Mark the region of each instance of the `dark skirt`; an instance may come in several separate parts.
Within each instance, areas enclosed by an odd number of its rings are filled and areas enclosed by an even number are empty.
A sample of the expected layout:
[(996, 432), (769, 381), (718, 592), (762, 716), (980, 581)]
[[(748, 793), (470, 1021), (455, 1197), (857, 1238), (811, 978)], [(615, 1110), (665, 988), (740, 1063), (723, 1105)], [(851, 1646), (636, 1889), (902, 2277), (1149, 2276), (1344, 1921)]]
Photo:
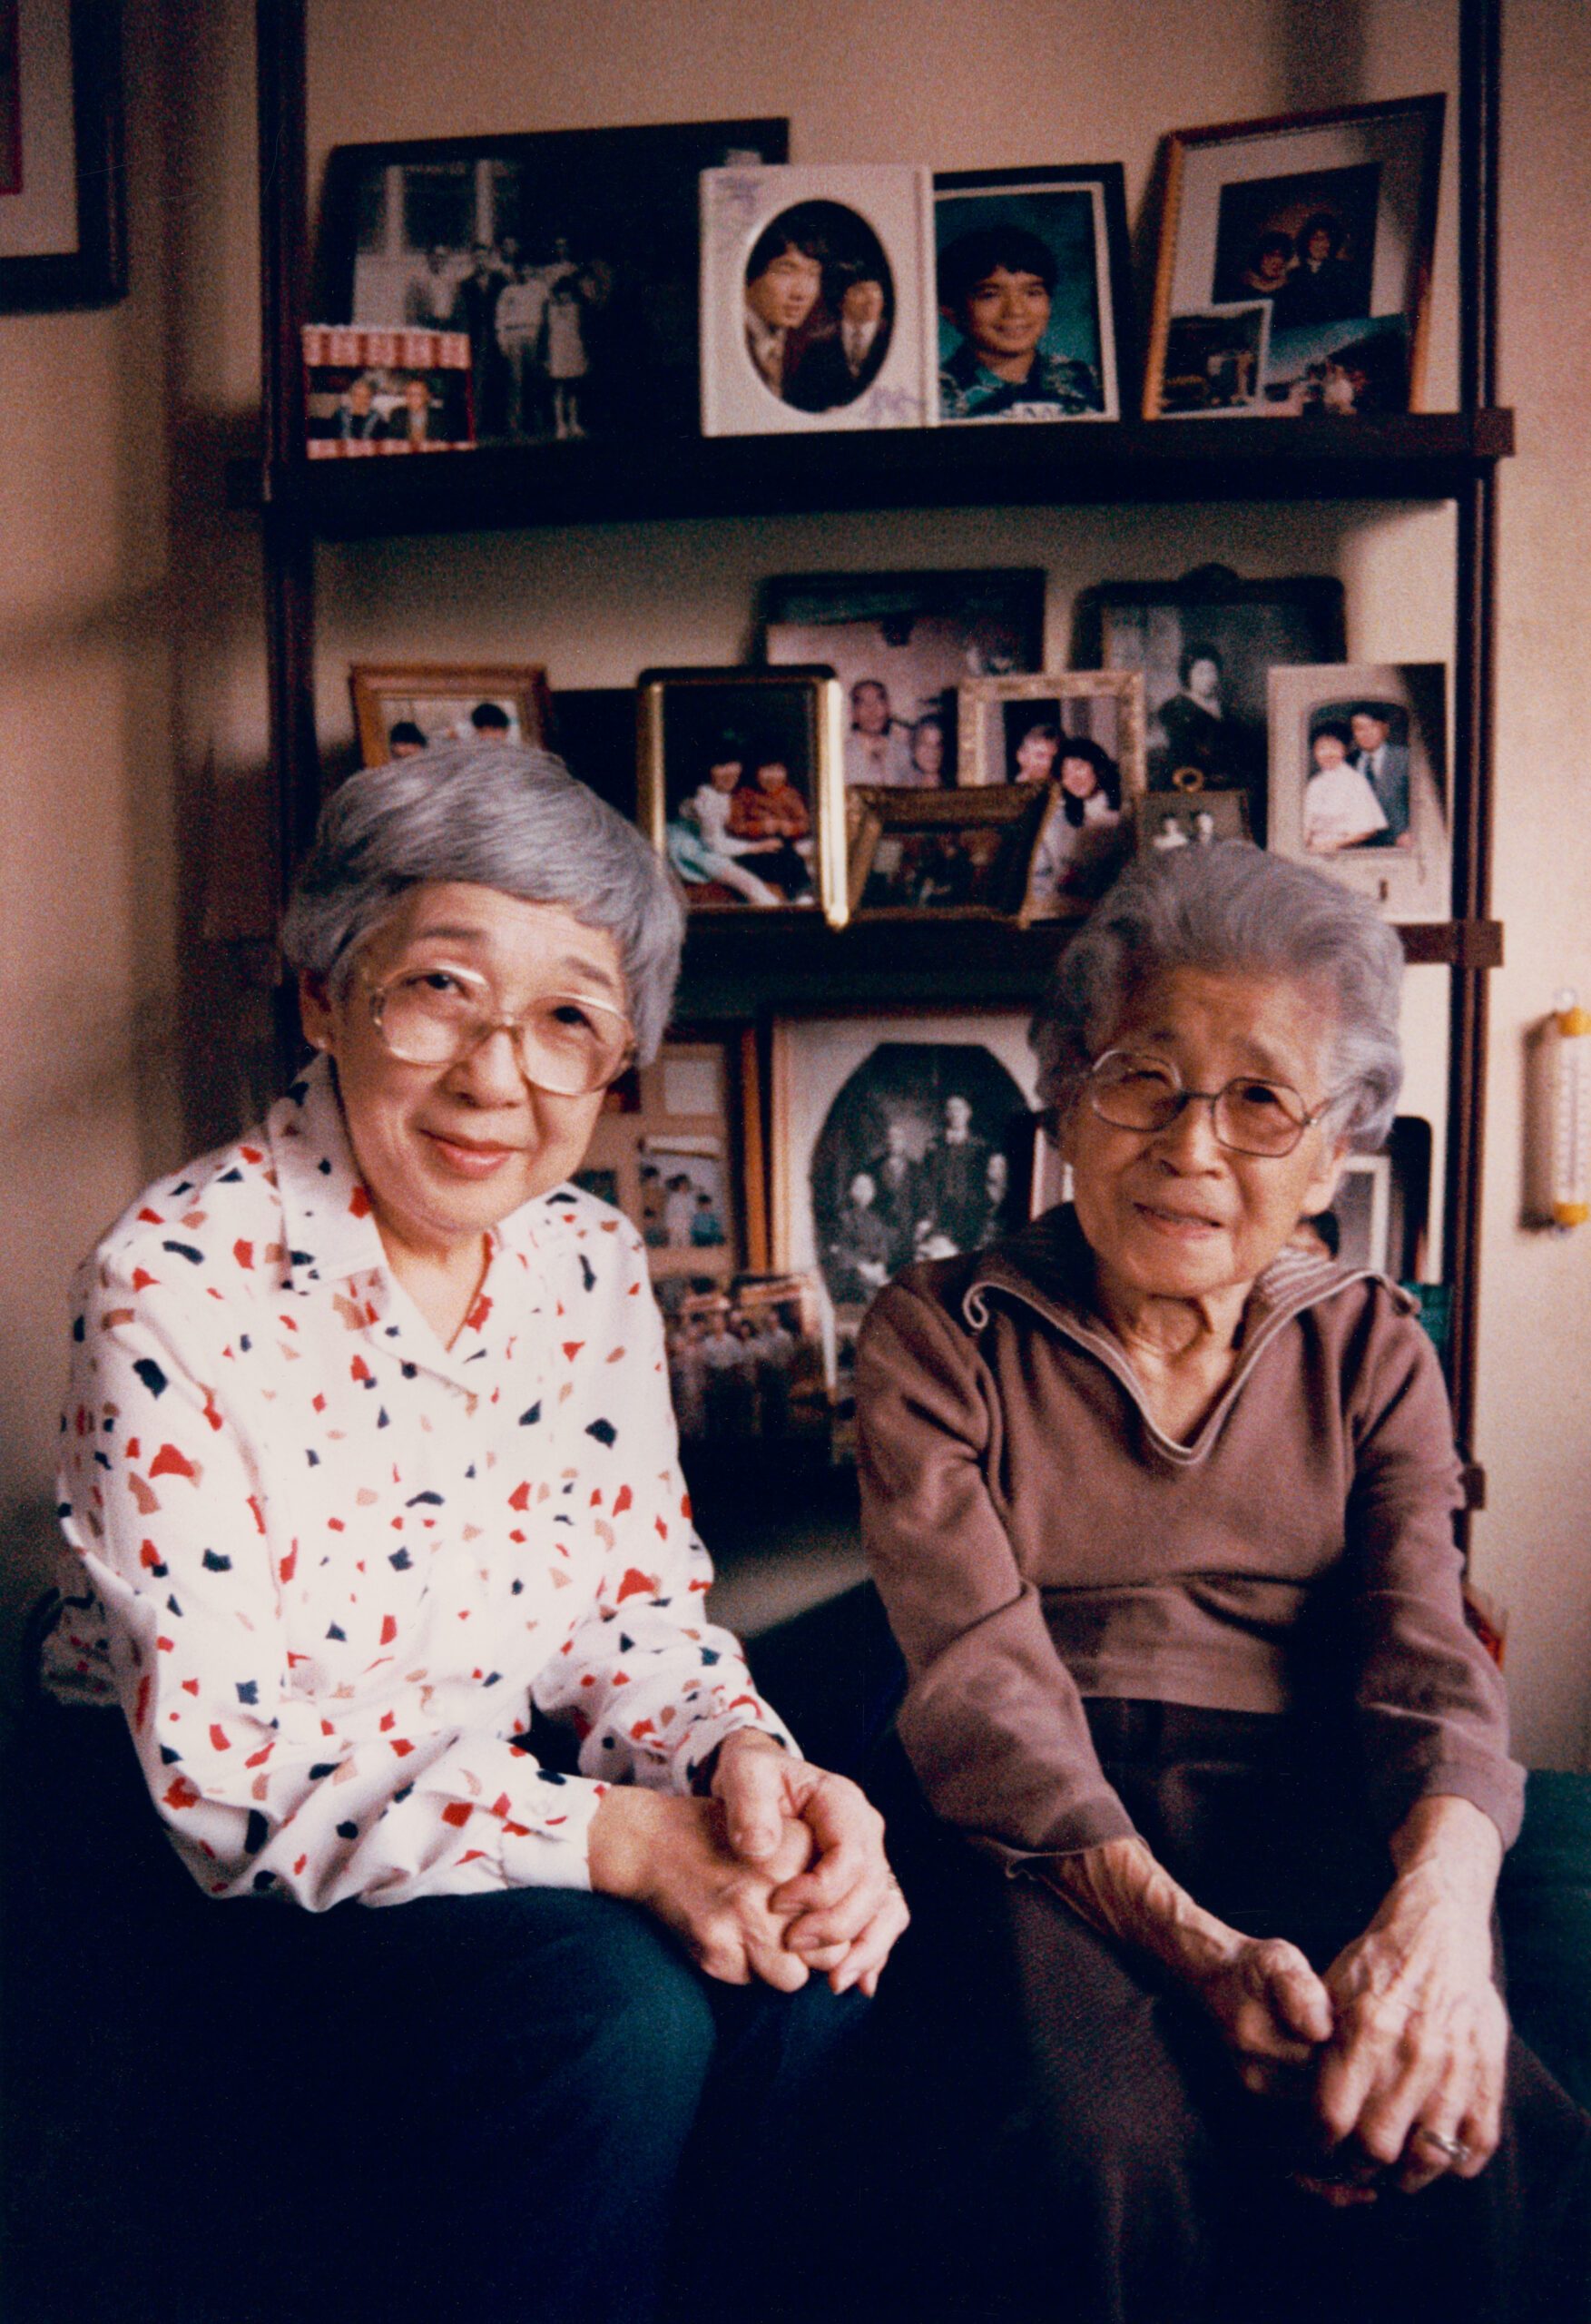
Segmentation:
[[(1591, 2316), (1591, 2122), (1517, 2039), (1510, 2047), (1503, 2145), (1482, 2175), (1339, 2211), (1294, 2189), (1288, 2175), (1315, 2153), (1307, 2110), (1249, 2097), (1204, 2013), (1030, 1878), (1016, 1877), (933, 1822), (898, 1750), (879, 1777), (915, 1924), (882, 1991), (876, 2035), (911, 2091), (908, 2142), (877, 2186), (901, 2270), (920, 2270), (910, 2306), (879, 2310), (929, 2318), (1078, 2319), (1078, 2324), (1367, 2324), (1428, 2317), (1458, 2324)], [(1392, 1868), (1340, 1752), (1281, 1718), (1096, 1699), (1088, 1717), (1104, 1769), (1154, 1855), (1199, 1902), (1249, 1935), (1288, 1936), (1321, 1968), (1374, 1916)]]

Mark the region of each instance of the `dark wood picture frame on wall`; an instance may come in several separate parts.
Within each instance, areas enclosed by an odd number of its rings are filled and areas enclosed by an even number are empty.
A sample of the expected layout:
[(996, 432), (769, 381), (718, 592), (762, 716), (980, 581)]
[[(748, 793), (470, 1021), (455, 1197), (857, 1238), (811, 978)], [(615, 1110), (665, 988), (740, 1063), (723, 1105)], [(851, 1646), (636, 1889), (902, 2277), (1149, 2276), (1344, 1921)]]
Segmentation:
[(68, 66), (74, 147), (74, 194), (60, 188), (48, 202), (28, 251), (8, 256), (0, 242), (0, 313), (38, 312), (109, 305), (124, 297), (128, 284), (122, 57), (122, 11), (115, 0), (0, 0), (0, 222), (30, 194), (30, 131), (24, 61), (35, 44), (57, 76)]

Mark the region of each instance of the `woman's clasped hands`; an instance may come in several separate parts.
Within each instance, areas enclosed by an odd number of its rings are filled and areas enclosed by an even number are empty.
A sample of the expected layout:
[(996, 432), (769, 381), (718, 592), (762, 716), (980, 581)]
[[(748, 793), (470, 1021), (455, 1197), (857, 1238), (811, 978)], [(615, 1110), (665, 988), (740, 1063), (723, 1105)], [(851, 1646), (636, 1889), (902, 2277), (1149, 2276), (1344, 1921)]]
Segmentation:
[(590, 1873), (592, 1888), (629, 1898), (669, 1925), (703, 1974), (734, 1984), (760, 1979), (780, 1990), (795, 1991), (816, 1971), (840, 1994), (855, 1984), (870, 1996), (891, 1947), (908, 1923), (907, 1907), (883, 1851), (883, 1821), (857, 1785), (792, 1757), (765, 1736), (746, 1728), (729, 1737), (719, 1750), (709, 1797), (679, 1797), (620, 1786), (606, 1792), (590, 1829)]
[(1200, 1979), (1200, 1992), (1233, 2053), (1244, 2085), (1258, 2094), (1306, 2097), (1313, 2116), (1322, 2160), (1297, 2172), (1298, 2184), (1337, 2205), (1372, 2200), (1380, 2182), (1414, 2193), (1448, 2173), (1472, 2179), (1490, 2162), (1499, 2138), (1508, 2037), (1508, 2016), (1493, 1979), (1489, 1912), (1500, 1847), (1489, 1821), (1464, 1799), (1437, 1797), (1421, 1803), (1393, 1843), (1399, 1874), (1370, 1925), (1318, 1975), (1295, 1945), (1234, 1935), (1230, 1955)]

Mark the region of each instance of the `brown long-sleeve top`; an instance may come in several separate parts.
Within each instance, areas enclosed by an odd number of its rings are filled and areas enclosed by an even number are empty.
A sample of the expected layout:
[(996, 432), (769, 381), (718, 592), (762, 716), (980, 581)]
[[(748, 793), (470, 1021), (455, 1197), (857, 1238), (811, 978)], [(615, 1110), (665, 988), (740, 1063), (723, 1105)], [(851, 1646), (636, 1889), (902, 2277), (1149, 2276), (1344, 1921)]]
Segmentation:
[(1286, 1250), (1254, 1286), (1234, 1375), (1191, 1443), (1168, 1440), (1151, 1420), (1125, 1351), (1090, 1304), (1091, 1256), (1067, 1208), (989, 1251), (909, 1269), (875, 1302), (858, 1344), (857, 1382), (864, 1530), (873, 1571), (909, 1669), (899, 1733), (932, 1805), (948, 1823), (993, 1846), (1014, 1869), (1027, 1856), (1083, 1849), (1133, 1830), (1094, 1753), (1082, 1700), (1103, 1695), (1256, 1712), (1339, 1709), (1344, 1741), (1390, 1833), (1423, 1795), (1458, 1793), (1482, 1807), (1509, 1844), (1522, 1816), (1522, 1772), (1508, 1758), (1501, 1679), (1465, 1624), (1452, 1525), (1458, 1470), (1439, 1366), (1405, 1295), (1383, 1280)]

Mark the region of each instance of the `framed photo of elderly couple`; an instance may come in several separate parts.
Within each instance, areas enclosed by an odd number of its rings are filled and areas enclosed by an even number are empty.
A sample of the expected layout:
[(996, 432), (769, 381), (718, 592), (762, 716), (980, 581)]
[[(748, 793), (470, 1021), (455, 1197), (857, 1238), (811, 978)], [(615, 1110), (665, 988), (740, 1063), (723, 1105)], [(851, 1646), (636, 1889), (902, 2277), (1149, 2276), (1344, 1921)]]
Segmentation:
[(1168, 141), (1162, 231), (1143, 404), (1144, 418), (1333, 417), (1421, 409), (1445, 98), (1437, 94), (1175, 133)]

